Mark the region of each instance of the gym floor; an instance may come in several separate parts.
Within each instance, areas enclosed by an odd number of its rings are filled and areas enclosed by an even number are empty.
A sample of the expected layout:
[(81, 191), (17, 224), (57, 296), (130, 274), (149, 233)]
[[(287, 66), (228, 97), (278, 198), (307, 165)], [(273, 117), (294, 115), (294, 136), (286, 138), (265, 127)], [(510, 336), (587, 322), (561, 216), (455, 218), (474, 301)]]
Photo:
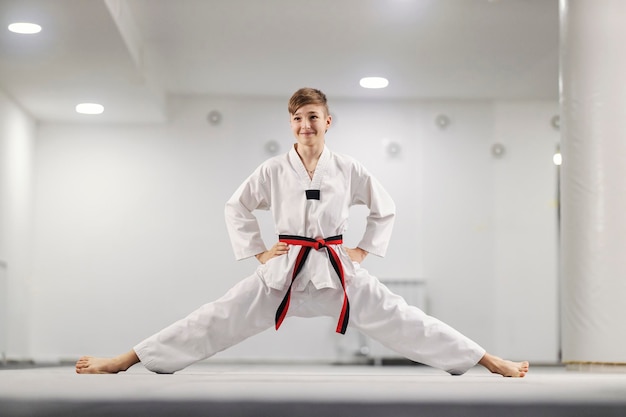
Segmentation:
[(527, 377), (522, 379), (503, 378), (478, 367), (461, 376), (455, 376), (421, 365), (386, 366), (309, 364), (226, 364), (207, 361), (192, 366), (173, 375), (159, 375), (148, 372), (139, 364), (118, 375), (78, 375), (71, 364), (59, 366), (0, 367), (0, 416), (179, 416), (278, 417), (339, 416), (343, 417), (456, 416), (508, 416), (626, 416), (626, 372), (606, 370), (586, 371), (572, 371), (559, 366), (533, 367)]

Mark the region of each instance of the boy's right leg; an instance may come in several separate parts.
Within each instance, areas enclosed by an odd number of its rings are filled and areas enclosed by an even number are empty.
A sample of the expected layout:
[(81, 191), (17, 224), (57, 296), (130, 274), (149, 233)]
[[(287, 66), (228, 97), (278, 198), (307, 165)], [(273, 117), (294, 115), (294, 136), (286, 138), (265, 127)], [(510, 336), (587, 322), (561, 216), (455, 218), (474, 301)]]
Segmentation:
[(183, 319), (176, 322), (138, 344), (131, 351), (114, 358), (101, 358), (83, 357), (76, 363), (76, 373), (113, 373), (125, 370), (139, 359), (147, 369), (159, 373), (172, 373), (200, 360), (205, 359), (256, 334), (265, 330), (273, 325), (275, 312), (285, 292), (269, 288), (255, 273), (233, 287), (220, 299), (204, 305)]
[(88, 356), (84, 356), (79, 359), (76, 364), (76, 372), (84, 374), (107, 374), (125, 371), (133, 365), (139, 362), (139, 359), (133, 349), (130, 351), (112, 358), (101, 358)]

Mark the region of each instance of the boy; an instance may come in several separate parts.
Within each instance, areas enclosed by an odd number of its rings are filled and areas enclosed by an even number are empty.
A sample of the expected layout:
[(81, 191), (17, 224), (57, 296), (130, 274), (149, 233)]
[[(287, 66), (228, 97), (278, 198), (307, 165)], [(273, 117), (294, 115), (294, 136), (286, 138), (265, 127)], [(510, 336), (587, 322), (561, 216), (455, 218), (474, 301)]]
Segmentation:
[[(457, 375), (462, 374), (478, 363), (494, 373), (509, 377), (524, 377), (528, 370), (528, 362), (513, 362), (490, 355), (480, 346), (447, 325), (412, 306), (390, 291), (359, 265), (369, 253), (384, 257), (389, 242), (395, 215), (395, 206), (389, 195), (374, 177), (354, 159), (331, 152), (325, 145), (325, 134), (332, 122), (325, 95), (319, 89), (303, 88), (294, 93), (289, 102), (291, 126), (296, 142), (287, 154), (274, 157), (261, 164), (240, 186), (226, 204), (225, 215), (231, 241), (237, 260), (255, 256), (261, 264), (253, 274), (240, 282), (219, 299), (204, 306), (135, 346), (131, 351), (113, 358), (82, 357), (76, 364), (77, 373), (114, 373), (125, 370), (139, 361), (149, 370), (159, 373), (173, 373), (229, 347), (274, 325), (277, 330), (287, 316), (309, 317), (325, 315), (338, 318), (337, 332), (344, 333), (349, 325), (410, 359)], [(369, 209), (365, 234), (355, 249), (342, 246), (342, 234), (347, 227), (349, 207), (356, 204), (365, 204)], [(268, 250), (264, 245), (253, 210), (271, 210), (279, 241)]]

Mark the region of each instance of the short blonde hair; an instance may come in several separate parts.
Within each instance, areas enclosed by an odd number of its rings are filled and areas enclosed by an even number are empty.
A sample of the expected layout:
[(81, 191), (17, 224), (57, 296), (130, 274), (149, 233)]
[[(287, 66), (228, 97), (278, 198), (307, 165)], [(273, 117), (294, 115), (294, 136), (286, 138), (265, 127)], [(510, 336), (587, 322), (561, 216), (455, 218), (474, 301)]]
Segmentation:
[(323, 92), (317, 89), (311, 88), (301, 88), (293, 94), (289, 101), (288, 106), (288, 110), (290, 114), (294, 114), (300, 108), (306, 105), (310, 104), (323, 105), (327, 116), (329, 112), (326, 96)]

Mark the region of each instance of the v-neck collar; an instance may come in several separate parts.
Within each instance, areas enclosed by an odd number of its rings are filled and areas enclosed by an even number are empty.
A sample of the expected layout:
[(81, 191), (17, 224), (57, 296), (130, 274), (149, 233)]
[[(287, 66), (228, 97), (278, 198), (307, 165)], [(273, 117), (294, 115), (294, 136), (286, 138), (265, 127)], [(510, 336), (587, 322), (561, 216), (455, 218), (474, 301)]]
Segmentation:
[(291, 164), (296, 170), (305, 189), (320, 189), (321, 182), (327, 171), (328, 165), (330, 158), (330, 152), (325, 145), (317, 164), (312, 178), (310, 178), (303, 162), (297, 152), (294, 145), (289, 152), (289, 159)]

